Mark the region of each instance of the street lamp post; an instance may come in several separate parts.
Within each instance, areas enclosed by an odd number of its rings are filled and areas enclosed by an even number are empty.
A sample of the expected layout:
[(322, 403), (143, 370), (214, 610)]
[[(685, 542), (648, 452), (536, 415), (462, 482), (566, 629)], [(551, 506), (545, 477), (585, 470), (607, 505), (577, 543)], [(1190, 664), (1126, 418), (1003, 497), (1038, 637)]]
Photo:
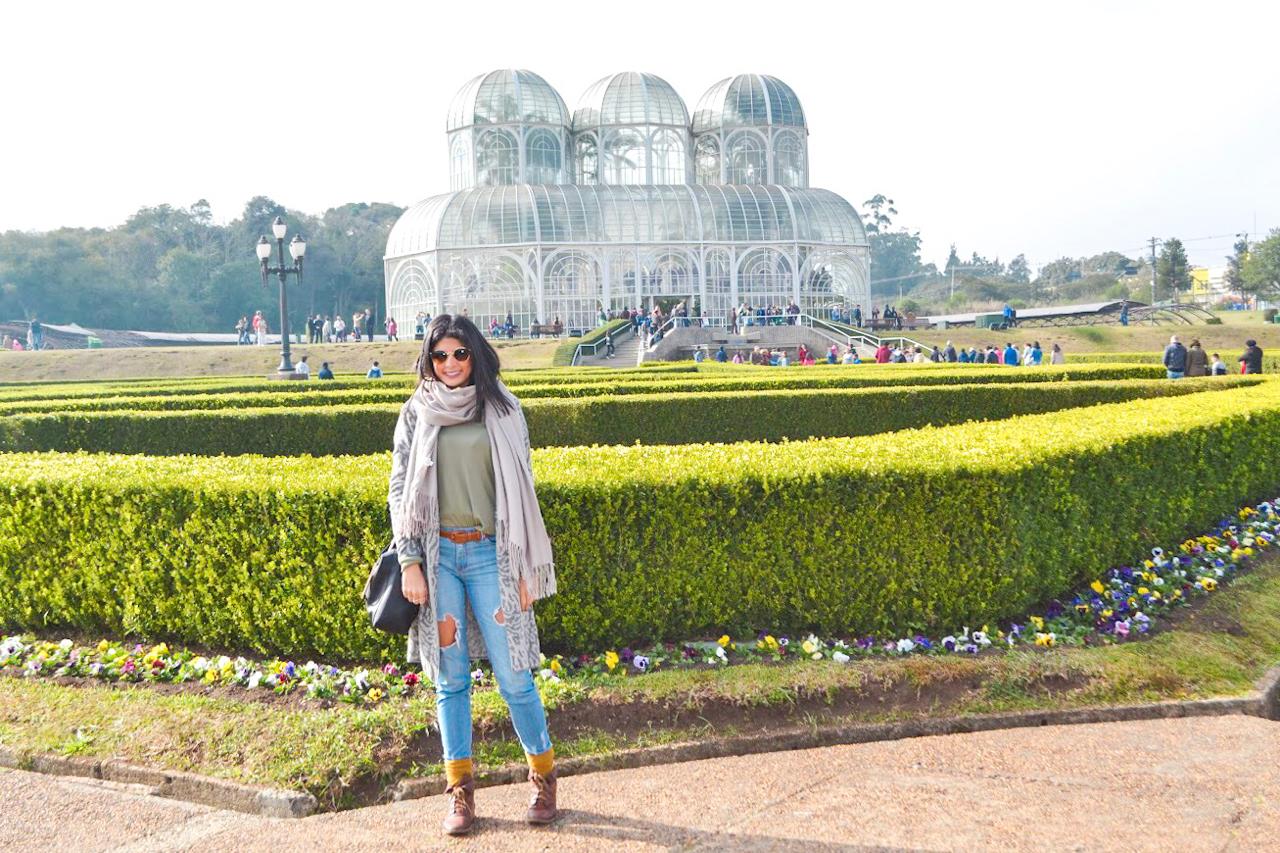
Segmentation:
[(274, 273), (279, 278), (280, 325), (282, 345), (281, 358), (276, 375), (280, 378), (292, 378), (296, 372), (291, 359), (287, 313), (287, 277), (291, 274), (297, 276), (298, 284), (302, 282), (303, 261), (306, 249), (305, 239), (296, 234), (288, 247), (294, 263), (290, 266), (285, 265), (284, 250), (287, 227), (282, 217), (277, 216), (272, 225), (272, 231), (275, 238), (278, 255), (278, 266), (270, 266), (272, 247), (268, 238), (263, 234), (256, 246), (257, 255), (260, 260), (263, 286), (267, 285), (268, 277)]

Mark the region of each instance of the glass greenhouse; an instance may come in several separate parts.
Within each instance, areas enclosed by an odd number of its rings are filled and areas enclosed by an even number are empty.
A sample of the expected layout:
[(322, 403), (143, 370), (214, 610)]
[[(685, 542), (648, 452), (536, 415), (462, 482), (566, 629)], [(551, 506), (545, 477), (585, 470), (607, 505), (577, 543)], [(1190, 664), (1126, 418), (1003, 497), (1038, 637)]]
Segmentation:
[(602, 312), (684, 300), (701, 316), (720, 322), (738, 304), (784, 306), (793, 301), (806, 311), (823, 312), (835, 305), (869, 304), (867, 239), (859, 217), (848, 201), (829, 191), (809, 188), (805, 114), (793, 91), (782, 81), (763, 75), (741, 75), (715, 83), (699, 101), (692, 117), (674, 88), (656, 75), (630, 72), (608, 76), (589, 87), (571, 114), (555, 89), (530, 71), (503, 69), (467, 81), (454, 98), (447, 121), (452, 192), (427, 199), (404, 212), (388, 238), (385, 261), (387, 313), (406, 325), (416, 314), (464, 311), (482, 327), (510, 316), (521, 329), (558, 320), (570, 328), (593, 328)]

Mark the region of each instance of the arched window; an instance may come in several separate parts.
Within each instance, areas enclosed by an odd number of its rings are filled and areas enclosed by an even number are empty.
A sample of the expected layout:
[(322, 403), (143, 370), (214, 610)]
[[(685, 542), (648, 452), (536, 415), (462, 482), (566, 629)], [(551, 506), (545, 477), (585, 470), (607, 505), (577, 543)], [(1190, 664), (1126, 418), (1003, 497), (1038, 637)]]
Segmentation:
[(599, 183), (598, 159), (598, 151), (595, 137), (591, 134), (584, 134), (577, 137), (576, 142), (576, 156), (577, 182), (582, 185), (595, 185)]
[(803, 144), (796, 134), (788, 132), (779, 134), (775, 137), (774, 152), (774, 184), (793, 187), (807, 187), (805, 169)]
[(686, 179), (685, 168), (686, 157), (684, 140), (675, 130), (659, 130), (654, 134), (651, 148), (652, 166), (651, 184), (684, 184)]
[(526, 140), (526, 182), (533, 184), (555, 184), (560, 182), (561, 164), (561, 148), (560, 141), (554, 133), (546, 129), (536, 129), (528, 133)]
[(466, 131), (456, 135), (452, 141), (450, 154), (451, 170), (451, 188), (455, 191), (466, 189), (472, 186), (472, 176), (468, 161), (469, 145), (465, 134), (470, 132)]
[(487, 131), (480, 139), (476, 151), (476, 171), (479, 185), (484, 186), (507, 185), (516, 183), (518, 168), (518, 150), (516, 140), (509, 132), (502, 130)]
[(756, 133), (744, 132), (732, 137), (727, 144), (727, 184), (762, 184), (767, 182), (766, 159), (766, 152), (763, 140)]
[(617, 185), (622, 184), (646, 184), (646, 148), (644, 138), (640, 132), (627, 128), (623, 128), (610, 135), (606, 150), (605, 169), (606, 183)]
[(719, 142), (714, 136), (706, 135), (698, 139), (696, 146), (696, 159), (695, 164), (696, 182), (700, 184), (721, 184), (721, 171)]

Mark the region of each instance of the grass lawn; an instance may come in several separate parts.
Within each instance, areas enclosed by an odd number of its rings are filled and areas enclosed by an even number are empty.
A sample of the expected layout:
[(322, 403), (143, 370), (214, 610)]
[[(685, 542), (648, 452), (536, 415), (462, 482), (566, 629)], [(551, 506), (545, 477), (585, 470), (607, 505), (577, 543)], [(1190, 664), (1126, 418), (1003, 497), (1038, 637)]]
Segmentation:
[[(275, 371), (280, 359), (279, 346), (196, 346), (169, 348), (149, 347), (88, 350), (53, 350), (38, 352), (0, 352), (0, 381), (40, 381), (114, 379), (224, 375), (231, 376), (265, 376)], [(379, 342), (290, 346), (294, 361), (307, 354), (313, 377), (323, 361), (329, 361), (336, 373), (365, 373), (375, 359), (386, 373), (411, 371), (421, 348), (421, 342), (407, 341), (392, 343)], [(495, 342), (504, 368), (548, 367), (559, 340), (554, 339)]]
[(1231, 367), (1244, 349), (1244, 340), (1254, 338), (1265, 351), (1280, 347), (1280, 325), (1263, 322), (1260, 311), (1229, 312), (1215, 312), (1223, 321), (1221, 325), (1131, 325), (1127, 327), (1116, 325), (1048, 328), (1022, 328), (1006, 331), (992, 331), (967, 328), (944, 330), (922, 330), (902, 333), (928, 345), (943, 346), (948, 339), (958, 346), (984, 346), (989, 343), (1002, 347), (1006, 341), (1020, 346), (1025, 342), (1038, 340), (1047, 353), (1056, 342), (1068, 353), (1162, 351), (1172, 334), (1178, 334), (1185, 345), (1198, 338), (1208, 353), (1219, 352)]
[[(1060, 709), (1157, 700), (1241, 695), (1280, 657), (1280, 560), (1273, 557), (1210, 598), (1157, 623), (1157, 632), (1142, 641), (1088, 648), (1029, 649), (969, 656), (908, 656), (897, 659), (751, 664), (715, 669), (657, 671), (641, 677), (597, 676), (542, 684), (558, 756), (597, 755), (625, 748), (807, 727), (1033, 709)], [(318, 796), (324, 808), (341, 808), (378, 801), (389, 784), (402, 777), (438, 774), (442, 767), (430, 695), (359, 706), (217, 688), (210, 696), (189, 688), (65, 684), (0, 677), (0, 742), (27, 752), (112, 757), (254, 783), (305, 789)], [(482, 770), (522, 760), (500, 696), (490, 688), (475, 692), (476, 756)]]

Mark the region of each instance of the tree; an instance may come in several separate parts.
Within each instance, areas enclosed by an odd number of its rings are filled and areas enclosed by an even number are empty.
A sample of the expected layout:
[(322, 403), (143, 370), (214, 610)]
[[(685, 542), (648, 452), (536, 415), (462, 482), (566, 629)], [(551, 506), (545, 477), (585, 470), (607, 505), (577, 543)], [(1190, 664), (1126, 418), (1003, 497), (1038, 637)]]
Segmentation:
[(1247, 294), (1268, 298), (1275, 298), (1280, 292), (1280, 229), (1273, 229), (1265, 239), (1257, 243), (1249, 250), (1244, 262), (1242, 272), (1242, 291)]
[(1024, 254), (1019, 254), (1010, 262), (1005, 272), (1005, 277), (1008, 282), (1019, 284), (1028, 284), (1031, 279), (1031, 272), (1029, 264)]
[(1224, 274), (1224, 282), (1229, 292), (1238, 293), (1243, 293), (1245, 285), (1243, 274), (1243, 269), (1250, 250), (1246, 234), (1240, 234), (1233, 247), (1233, 254), (1227, 258), (1228, 264)]
[(918, 232), (909, 232), (903, 229), (892, 230), (892, 217), (898, 214), (893, 201), (882, 194), (878, 194), (864, 202), (864, 227), (868, 235), (873, 295), (897, 294), (899, 288), (908, 289), (920, 280), (936, 273), (932, 265), (923, 265), (920, 256), (921, 239)]
[(865, 218), (864, 227), (868, 234), (880, 234), (891, 226), (891, 217), (896, 216), (898, 212), (894, 207), (894, 201), (881, 194), (877, 194), (863, 203), (864, 208), (868, 211)]
[(960, 260), (954, 242), (950, 247), (949, 255), (943, 270), (944, 275), (950, 275), (955, 267), (960, 266)]
[(1157, 263), (1156, 275), (1157, 285), (1157, 296), (1158, 300), (1176, 299), (1177, 293), (1190, 291), (1192, 283), (1190, 269), (1185, 250), (1181, 241), (1176, 238), (1170, 238), (1164, 241)]

